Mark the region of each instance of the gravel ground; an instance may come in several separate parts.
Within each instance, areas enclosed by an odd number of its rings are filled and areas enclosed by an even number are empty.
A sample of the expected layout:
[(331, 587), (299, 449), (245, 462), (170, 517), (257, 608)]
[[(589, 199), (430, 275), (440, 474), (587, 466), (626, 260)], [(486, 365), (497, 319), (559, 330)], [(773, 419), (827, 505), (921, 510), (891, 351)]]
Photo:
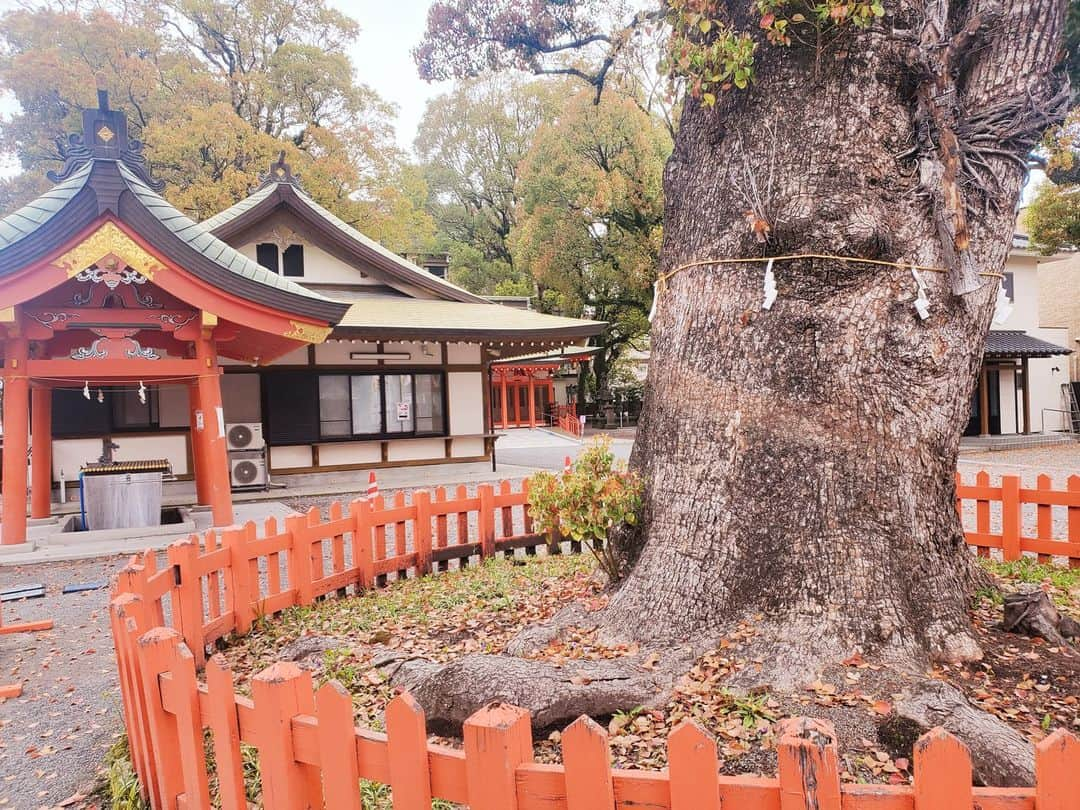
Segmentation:
[[(29, 583), (45, 583), (47, 591), (45, 599), (4, 603), (4, 618), (9, 622), (51, 617), (57, 626), (50, 632), (28, 635), (0, 636), (0, 682), (24, 681), (23, 697), (0, 703), (0, 809), (34, 810), (56, 806), (93, 781), (104, 754), (122, 728), (106, 605), (107, 589), (73, 595), (59, 593), (65, 584), (110, 579), (122, 567), (127, 558), (117, 557), (95, 560), (16, 567), (0, 566), (0, 589)], [(976, 470), (987, 469), (995, 483), (1002, 474), (1021, 474), (1025, 485), (1033, 485), (1036, 474), (1045, 471), (1053, 477), (1055, 486), (1063, 486), (1069, 474), (1080, 472), (1080, 445), (997, 452), (964, 454), (959, 466), (967, 481), (972, 481)], [(332, 500), (348, 501), (347, 496), (325, 498), (298, 498), (288, 504), (303, 511), (315, 505), (324, 511)], [(1055, 536), (1062, 536), (1064, 515), (1055, 514)], [(1034, 533), (1034, 515), (1025, 516), (1026, 530)]]
[[(966, 453), (961, 456), (958, 468), (966, 484), (973, 484), (977, 473), (984, 470), (989, 473), (991, 485), (999, 485), (1002, 475), (1020, 475), (1022, 487), (1035, 488), (1039, 474), (1045, 473), (1050, 476), (1053, 489), (1065, 489), (1069, 476), (1080, 474), (1080, 443), (994, 452)], [(1052, 518), (1052, 538), (1062, 540), (1068, 537), (1067, 507), (1053, 506), (1051, 510)], [(1024, 536), (1033, 537), (1037, 536), (1037, 517), (1035, 504), (1027, 504), (1022, 507), (1021, 531)], [(974, 501), (964, 501), (963, 522), (966, 530), (975, 531), (975, 515), (976, 505)], [(1001, 528), (1001, 512), (997, 505), (991, 504), (991, 532), (999, 532)]]
[(64, 595), (60, 592), (65, 585), (110, 579), (124, 565), (126, 558), (115, 557), (96, 560), (15, 567), (0, 567), (0, 589), (40, 582), (46, 586), (46, 598), (4, 603), (4, 623), (52, 618), (55, 629), (40, 633), (0, 636), (0, 682), (23, 682), (23, 696), (0, 704), (0, 807), (20, 810), (56, 806), (93, 780), (105, 753), (122, 727), (107, 609), (107, 589)]

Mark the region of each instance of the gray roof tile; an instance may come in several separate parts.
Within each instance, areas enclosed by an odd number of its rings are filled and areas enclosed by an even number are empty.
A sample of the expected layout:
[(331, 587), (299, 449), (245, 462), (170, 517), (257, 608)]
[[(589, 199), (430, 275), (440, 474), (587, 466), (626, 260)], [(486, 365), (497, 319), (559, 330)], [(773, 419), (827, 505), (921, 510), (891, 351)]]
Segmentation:
[(1048, 357), (1058, 355), (1070, 354), (1071, 350), (1029, 335), (1021, 330), (989, 330), (984, 350), (984, 355), (998, 357)]

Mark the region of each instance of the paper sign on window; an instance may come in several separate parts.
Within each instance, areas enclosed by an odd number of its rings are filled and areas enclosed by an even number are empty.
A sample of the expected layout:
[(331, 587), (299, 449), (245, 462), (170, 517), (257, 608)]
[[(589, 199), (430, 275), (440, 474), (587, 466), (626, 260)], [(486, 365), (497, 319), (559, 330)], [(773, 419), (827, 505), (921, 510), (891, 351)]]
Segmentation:
[(411, 402), (397, 402), (397, 419), (400, 421), (408, 421), (410, 417)]

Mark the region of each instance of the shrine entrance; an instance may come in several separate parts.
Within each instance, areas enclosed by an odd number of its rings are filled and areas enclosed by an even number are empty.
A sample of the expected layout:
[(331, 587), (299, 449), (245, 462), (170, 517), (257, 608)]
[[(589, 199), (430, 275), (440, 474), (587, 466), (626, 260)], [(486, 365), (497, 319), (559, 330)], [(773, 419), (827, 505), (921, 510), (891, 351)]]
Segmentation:
[[(0, 221), (0, 346), (3, 356), (3, 439), (1, 543), (8, 545), (26, 542), (28, 488), (31, 493), (30, 515), (36, 519), (50, 516), (52, 481), (52, 391), (57, 388), (81, 389), (90, 406), (104, 388), (128, 390), (144, 404), (148, 387), (165, 384), (187, 386), (194, 475), (199, 503), (210, 506), (215, 527), (231, 525), (233, 517), (220, 382), (222, 357), (259, 366), (308, 343), (321, 342), (348, 308), (273, 276), (176, 210), (156, 193), (161, 187), (149, 177), (137, 143), (126, 139), (126, 121), (99, 93), (100, 109), (85, 112), (83, 138), (73, 139), (64, 170), (50, 177), (59, 184), (48, 194)], [(32, 462), (28, 487), (27, 454)]]
[(555, 384), (560, 372), (565, 369), (576, 369), (579, 364), (588, 361), (597, 349), (589, 347), (569, 347), (559, 352), (540, 354), (495, 361), (491, 366), (491, 419), (493, 427), (498, 429), (517, 428), (534, 428), (540, 425), (557, 424), (567, 406), (559, 404)]

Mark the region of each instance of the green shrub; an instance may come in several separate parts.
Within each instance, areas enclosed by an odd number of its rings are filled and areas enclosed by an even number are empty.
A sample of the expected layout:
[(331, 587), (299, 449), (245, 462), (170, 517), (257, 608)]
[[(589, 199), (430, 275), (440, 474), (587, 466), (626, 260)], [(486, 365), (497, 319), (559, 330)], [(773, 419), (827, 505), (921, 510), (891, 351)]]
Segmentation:
[(636, 525), (641, 504), (642, 484), (636, 475), (625, 470), (625, 465), (616, 463), (609, 437), (600, 437), (591, 442), (568, 470), (559, 475), (543, 472), (535, 473), (530, 482), (530, 511), (535, 525), (542, 531), (557, 530), (561, 535), (583, 543), (596, 557), (603, 571), (614, 582), (622, 576), (620, 558), (614, 544), (608, 541), (612, 531), (626, 525)]
[(127, 737), (123, 734), (109, 749), (105, 758), (103, 779), (95, 791), (96, 798), (100, 799), (102, 806), (111, 810), (148, 810), (149, 806), (143, 799), (140, 790), (140, 785), (131, 760)]

